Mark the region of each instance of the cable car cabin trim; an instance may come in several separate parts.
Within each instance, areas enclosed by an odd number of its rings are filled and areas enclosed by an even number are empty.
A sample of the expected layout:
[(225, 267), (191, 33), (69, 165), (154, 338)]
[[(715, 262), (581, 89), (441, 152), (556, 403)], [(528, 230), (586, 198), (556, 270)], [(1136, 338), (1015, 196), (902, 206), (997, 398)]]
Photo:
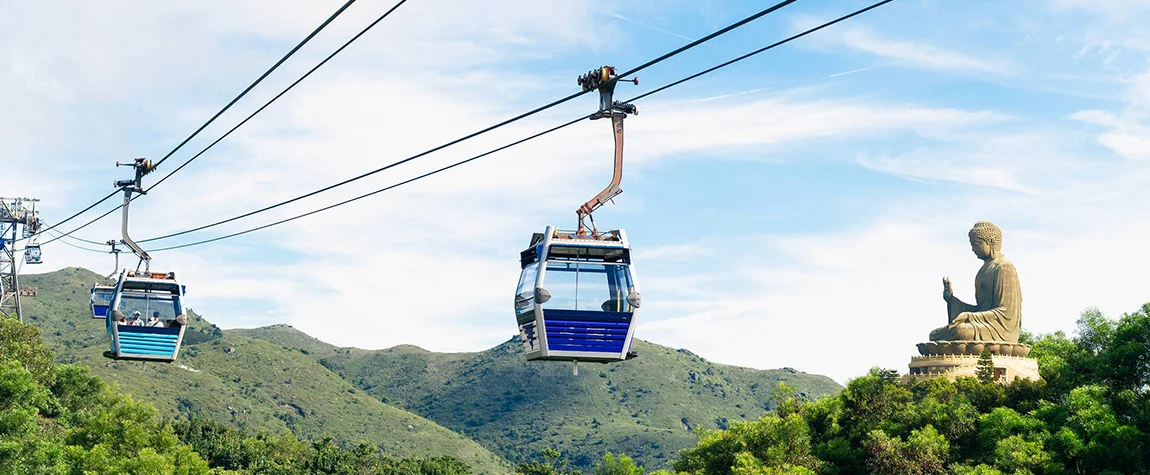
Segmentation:
[[(538, 266), (534, 285), (534, 289), (538, 289), (542, 288), (546, 271), (546, 267), (545, 263), (547, 259), (550, 246), (554, 236), (554, 227), (548, 226), (545, 230), (543, 242), (536, 248), (539, 250), (537, 258)], [(542, 304), (538, 299), (534, 299), (534, 312), (536, 322), (534, 326), (535, 333), (543, 356), (549, 355), (549, 349), (545, 322)]]

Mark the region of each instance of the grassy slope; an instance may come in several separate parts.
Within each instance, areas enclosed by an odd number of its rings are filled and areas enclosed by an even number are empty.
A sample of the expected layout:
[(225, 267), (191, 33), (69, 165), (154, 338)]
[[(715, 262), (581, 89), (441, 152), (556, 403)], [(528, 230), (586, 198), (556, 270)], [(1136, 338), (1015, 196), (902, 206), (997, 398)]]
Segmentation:
[[(608, 365), (583, 363), (578, 376), (572, 376), (570, 363), (526, 362), (517, 339), (479, 353), (434, 353), (409, 345), (378, 351), (312, 346), (307, 351), (351, 382), (387, 402), (405, 408), (469, 436), (512, 462), (524, 461), (546, 447), (556, 447), (584, 468), (609, 451), (627, 453), (650, 468), (665, 467), (679, 450), (695, 445), (694, 427), (718, 428), (726, 422), (758, 419), (770, 404), (772, 390), (781, 380), (814, 397), (838, 391), (842, 387), (829, 378), (784, 369), (763, 371), (711, 363), (685, 350), (677, 350), (638, 340), (639, 359)], [(283, 325), (241, 331), (245, 334), (290, 347), (312, 337)]]
[(54, 273), (24, 276), (22, 284), (39, 286), (40, 296), (24, 300), (26, 320), (40, 328), (46, 340), (60, 355), (62, 360), (84, 362), (106, 381), (119, 383), (122, 390), (151, 403), (172, 416), (182, 413), (198, 413), (219, 421), (257, 430), (290, 430), (303, 437), (315, 437), (327, 432), (345, 443), (368, 439), (397, 456), (453, 455), (484, 473), (507, 473), (506, 464), (480, 445), (431, 421), (386, 404), (356, 388), (300, 351), (264, 341), (225, 333), (202, 319), (194, 318), (177, 364), (111, 362), (100, 355), (107, 345), (101, 321), (87, 317), (88, 288), (100, 277), (83, 269), (65, 269)]

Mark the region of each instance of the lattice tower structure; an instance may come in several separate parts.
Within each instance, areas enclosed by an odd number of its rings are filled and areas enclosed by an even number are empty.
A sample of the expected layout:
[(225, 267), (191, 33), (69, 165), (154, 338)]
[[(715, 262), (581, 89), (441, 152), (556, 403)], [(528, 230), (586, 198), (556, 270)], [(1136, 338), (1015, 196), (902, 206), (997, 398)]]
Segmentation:
[(33, 198), (0, 198), (0, 318), (16, 318), (23, 322), (20, 299), (21, 295), (18, 274), (22, 252), (16, 249), (21, 236), (34, 238), (40, 227), (40, 222), (34, 205), (40, 200)]

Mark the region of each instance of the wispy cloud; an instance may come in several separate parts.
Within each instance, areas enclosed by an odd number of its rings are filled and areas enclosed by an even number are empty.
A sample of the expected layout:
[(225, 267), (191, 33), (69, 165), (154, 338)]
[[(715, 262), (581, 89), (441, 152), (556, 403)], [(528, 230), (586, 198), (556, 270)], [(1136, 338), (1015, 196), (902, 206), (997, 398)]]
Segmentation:
[(854, 74), (872, 70), (883, 67), (888, 65), (877, 65), (868, 67), (855, 69), (832, 74), (825, 76), (825, 78), (832, 78)]
[(899, 65), (972, 75), (984, 74), (1003, 75), (1014, 75), (1018, 69), (1009, 60), (978, 57), (959, 51), (950, 50), (915, 41), (901, 41), (884, 38), (866, 29), (860, 28), (850, 28), (841, 33), (842, 42), (850, 48), (878, 56), (897, 60)]
[[(698, 38), (693, 38), (670, 31), (646, 23), (640, 22), (630, 18), (614, 12), (598, 9), (594, 9), (597, 13), (648, 29), (674, 37), (690, 41), (696, 40)], [(703, 43), (704, 45), (714, 48), (717, 47), (710, 43)]]

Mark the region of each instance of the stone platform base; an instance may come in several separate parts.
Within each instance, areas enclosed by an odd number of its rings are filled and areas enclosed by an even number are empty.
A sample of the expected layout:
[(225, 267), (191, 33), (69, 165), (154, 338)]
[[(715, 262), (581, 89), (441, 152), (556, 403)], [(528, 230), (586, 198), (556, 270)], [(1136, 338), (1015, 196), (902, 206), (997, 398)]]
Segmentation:
[[(979, 355), (926, 355), (913, 357), (909, 366), (910, 373), (906, 377), (930, 378), (939, 377), (945, 377), (953, 381), (959, 377), (977, 377), (977, 366), (979, 359)], [(1021, 378), (1031, 379), (1036, 381), (1040, 379), (1037, 361), (1031, 358), (1013, 356), (993, 355), (992, 359), (994, 363), (995, 371), (994, 377), (995, 381), (1005, 384)]]

